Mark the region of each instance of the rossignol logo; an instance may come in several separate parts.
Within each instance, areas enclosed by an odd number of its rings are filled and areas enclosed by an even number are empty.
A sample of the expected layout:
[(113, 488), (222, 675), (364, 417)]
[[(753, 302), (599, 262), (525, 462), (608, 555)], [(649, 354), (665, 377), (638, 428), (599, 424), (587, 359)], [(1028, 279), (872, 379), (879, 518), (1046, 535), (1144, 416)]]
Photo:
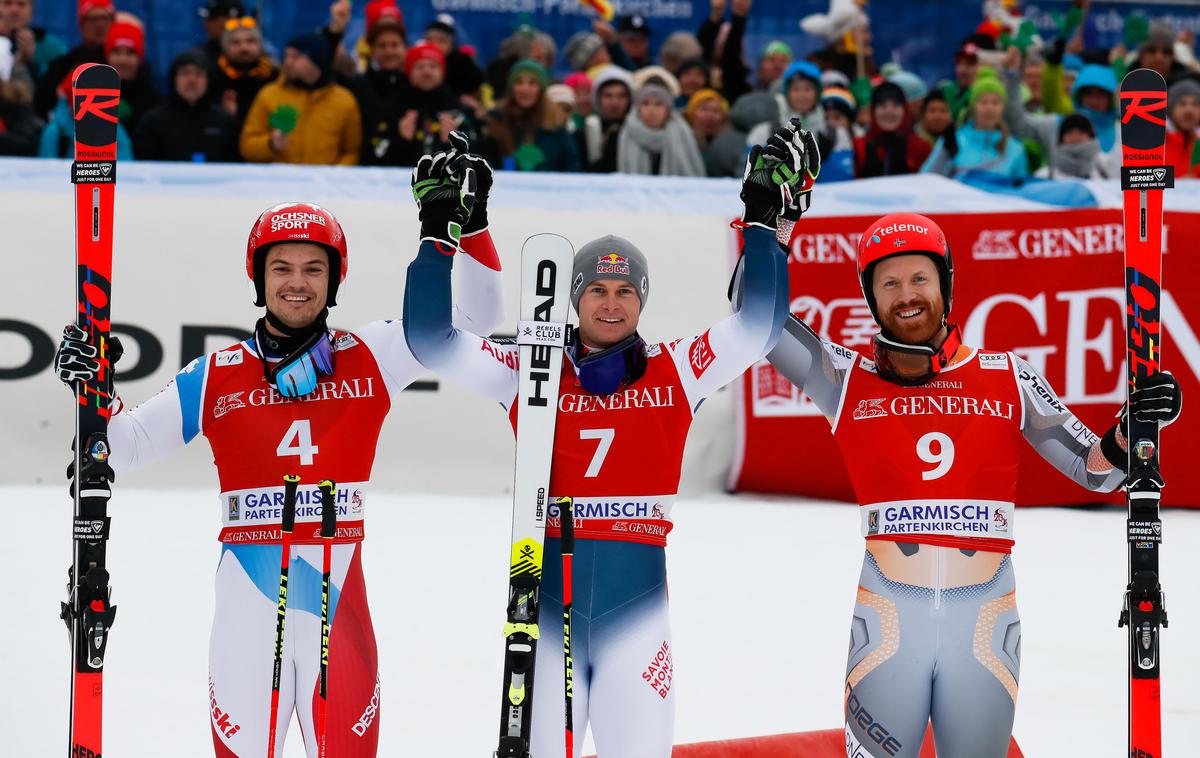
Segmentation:
[(323, 227), (327, 225), (324, 217), (315, 213), (292, 211), (291, 212), (279, 213), (270, 218), (270, 231), (275, 232), (282, 230), (308, 230), (310, 224), (316, 224)]

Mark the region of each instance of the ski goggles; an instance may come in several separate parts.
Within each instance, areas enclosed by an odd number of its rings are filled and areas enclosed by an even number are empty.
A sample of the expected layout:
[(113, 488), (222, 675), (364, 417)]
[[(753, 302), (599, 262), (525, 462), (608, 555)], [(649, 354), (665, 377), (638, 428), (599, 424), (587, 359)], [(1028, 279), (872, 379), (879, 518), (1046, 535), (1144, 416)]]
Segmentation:
[(333, 354), (333, 343), (327, 331), (322, 330), (312, 335), (295, 351), (273, 365), (269, 365), (264, 361), (266, 379), (283, 397), (296, 398), (305, 396), (317, 389), (320, 378), (332, 374), (334, 365)]
[(960, 328), (955, 324), (948, 324), (948, 332), (945, 340), (936, 348), (929, 344), (909, 344), (892, 340), (880, 332), (873, 339), (875, 362), (880, 375), (903, 386), (915, 386), (925, 383), (947, 366), (953, 358), (962, 342)]

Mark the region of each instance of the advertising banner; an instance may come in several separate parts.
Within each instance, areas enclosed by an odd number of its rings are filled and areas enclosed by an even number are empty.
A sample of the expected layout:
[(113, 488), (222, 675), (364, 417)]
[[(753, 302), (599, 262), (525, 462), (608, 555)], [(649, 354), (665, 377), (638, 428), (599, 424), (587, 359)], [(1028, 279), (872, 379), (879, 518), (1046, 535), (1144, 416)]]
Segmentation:
[[(953, 255), (955, 271), (952, 318), (961, 325), (966, 345), (1013, 352), (1029, 362), (1045, 377), (1064, 403), (1098, 435), (1111, 426), (1125, 396), (1124, 268), (1121, 212), (1113, 208), (1076, 211), (930, 215), (944, 229)], [(854, 500), (853, 493), (828, 425), (815, 406), (764, 360), (744, 375), (739, 402), (739, 446), (729, 480), (732, 489)], [(826, 338), (857, 351), (867, 352), (877, 327), (863, 299), (857, 277), (855, 250), (860, 234), (877, 216), (806, 218), (796, 227), (789, 258), (793, 314)], [(1200, 272), (1194, 251), (1200, 241), (1200, 214), (1168, 211), (1166, 218), (1162, 313), (1165, 331), (1162, 365), (1176, 376), (1187, 395), (1200, 393), (1200, 301), (1194, 285)], [(1200, 428), (1200, 416), (1186, 414), (1162, 434), (1165, 505), (1200, 506), (1200, 473), (1186, 449)], [(1027, 448), (1024, 452), (1017, 499), (1020, 504), (1073, 504), (1123, 501), (1121, 494), (1102, 495), (1081, 489)]]

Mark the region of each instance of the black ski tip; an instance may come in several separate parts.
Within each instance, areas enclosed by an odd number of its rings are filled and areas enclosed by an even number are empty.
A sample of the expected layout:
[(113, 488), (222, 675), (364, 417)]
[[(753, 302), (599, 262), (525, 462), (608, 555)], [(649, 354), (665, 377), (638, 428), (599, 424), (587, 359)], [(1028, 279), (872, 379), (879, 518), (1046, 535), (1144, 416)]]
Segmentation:
[[(112, 66), (90, 63), (76, 67), (72, 80), (72, 109), (75, 122), (75, 140), (77, 144), (95, 148), (115, 147), (118, 119), (118, 108), (120, 100), (120, 77)], [(76, 159), (102, 158), (96, 155), (79, 156), (77, 148)]]
[(1119, 94), (1121, 127), (1120, 132), (1123, 147), (1139, 150), (1154, 150), (1162, 147), (1165, 142), (1167, 106), (1167, 89), (1165, 80), (1159, 73), (1150, 69), (1140, 68), (1129, 72), (1122, 81)]

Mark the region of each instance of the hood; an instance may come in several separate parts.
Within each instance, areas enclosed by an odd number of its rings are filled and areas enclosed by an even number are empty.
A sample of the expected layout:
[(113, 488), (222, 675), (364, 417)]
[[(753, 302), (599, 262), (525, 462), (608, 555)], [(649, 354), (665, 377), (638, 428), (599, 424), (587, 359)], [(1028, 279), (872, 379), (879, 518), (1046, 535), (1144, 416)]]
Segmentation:
[[(1116, 77), (1111, 68), (1096, 64), (1088, 64), (1083, 67), (1077, 77), (1072, 88), (1072, 99), (1075, 105), (1079, 106), (1079, 93), (1085, 87), (1095, 87), (1108, 92), (1110, 96), (1114, 95), (1117, 89)], [(1114, 106), (1116, 98), (1113, 96)]]
[(765, 122), (778, 123), (779, 117), (779, 105), (773, 93), (759, 91), (748, 93), (739, 98), (733, 105), (730, 115), (733, 126), (737, 129), (748, 132), (756, 125)]

